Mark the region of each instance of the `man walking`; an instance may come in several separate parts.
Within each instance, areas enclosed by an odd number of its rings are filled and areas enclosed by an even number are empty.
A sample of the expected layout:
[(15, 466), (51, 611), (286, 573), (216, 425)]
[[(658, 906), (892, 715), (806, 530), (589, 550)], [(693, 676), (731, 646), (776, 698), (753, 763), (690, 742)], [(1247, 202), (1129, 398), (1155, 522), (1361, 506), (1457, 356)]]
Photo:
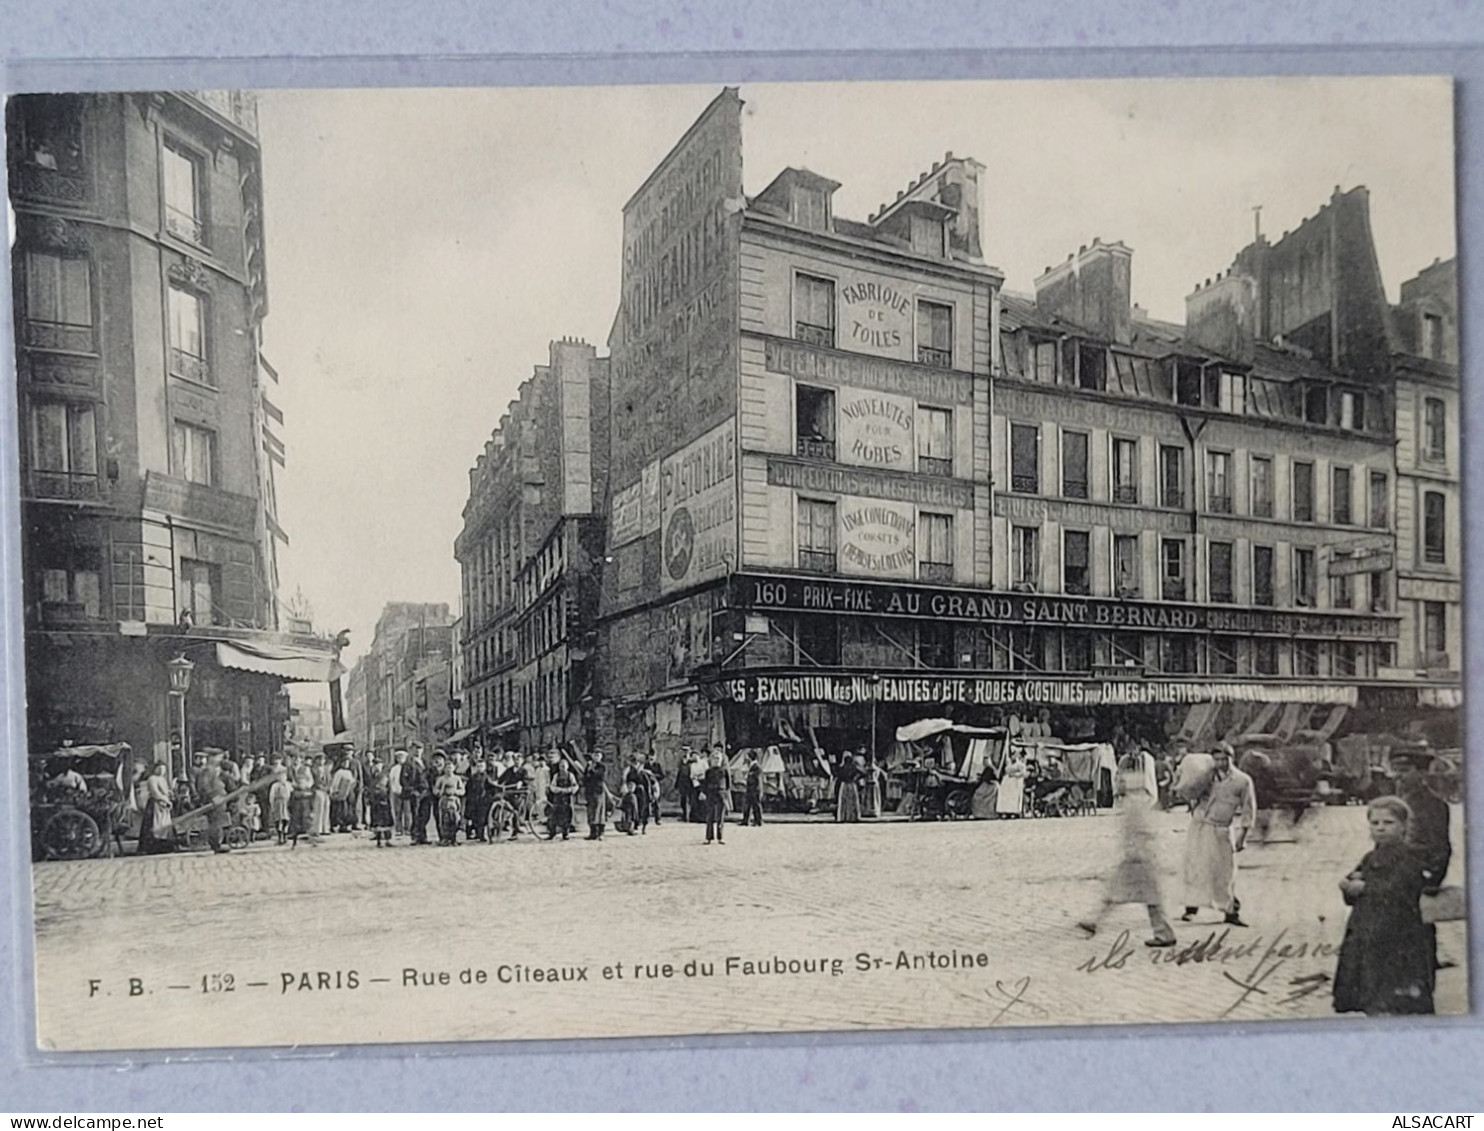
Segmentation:
[(204, 766), (199, 770), (194, 785), (201, 804), (207, 804), (211, 806), (207, 814), (207, 839), (213, 853), (223, 854), (229, 851), (223, 842), (223, 832), (228, 821), (224, 799), (228, 791), (222, 769), (223, 754), (215, 752), (206, 757)]
[(749, 759), (746, 771), (744, 805), (741, 825), (746, 828), (750, 818), (755, 826), (760, 827), (762, 823), (761, 798), (762, 773), (760, 763), (754, 752)]
[(423, 750), (420, 744), (414, 744), (408, 759), (401, 769), (402, 803), (410, 810), (412, 844), (428, 844), (427, 827), (432, 815), (432, 783), (428, 774), (428, 769), (423, 760)]
[(1248, 832), (1256, 821), (1256, 801), (1252, 778), (1232, 765), (1233, 749), (1229, 743), (1221, 742), (1213, 753), (1214, 772), (1210, 782), (1193, 807), (1184, 852), (1185, 910), (1181, 920), (1190, 922), (1202, 906), (1210, 906), (1222, 910), (1227, 925), (1246, 927), (1240, 916), (1240, 902), (1234, 893), (1235, 853), (1243, 850)]
[(723, 749), (718, 745), (713, 751), (702, 781), (700, 791), (706, 826), (706, 844), (712, 843), (714, 837), (716, 844), (724, 843), (723, 837), (727, 799), (731, 786), (730, 778)]

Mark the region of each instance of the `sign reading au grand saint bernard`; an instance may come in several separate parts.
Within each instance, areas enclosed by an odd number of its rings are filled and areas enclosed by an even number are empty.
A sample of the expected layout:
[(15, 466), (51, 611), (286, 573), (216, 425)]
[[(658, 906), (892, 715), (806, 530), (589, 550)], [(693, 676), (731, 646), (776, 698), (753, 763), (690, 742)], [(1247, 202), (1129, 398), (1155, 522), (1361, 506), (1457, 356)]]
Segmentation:
[(1398, 618), (1352, 614), (1256, 609), (952, 589), (918, 585), (877, 584), (824, 577), (785, 575), (733, 574), (731, 605), (750, 611), (771, 610), (921, 618), (987, 624), (1003, 623), (1111, 630), (1173, 631), (1369, 639), (1397, 637), (1399, 632)]
[(719, 682), (723, 700), (754, 704), (859, 703), (958, 704), (1004, 706), (1018, 705), (1079, 707), (1240, 702), (1354, 705), (1359, 697), (1354, 685), (1317, 684), (1138, 680), (1123, 681), (939, 675), (859, 675), (784, 673), (747, 675)]
[(662, 462), (660, 471), (662, 529), (661, 590), (668, 593), (725, 575), (737, 552), (735, 428), (730, 418)]

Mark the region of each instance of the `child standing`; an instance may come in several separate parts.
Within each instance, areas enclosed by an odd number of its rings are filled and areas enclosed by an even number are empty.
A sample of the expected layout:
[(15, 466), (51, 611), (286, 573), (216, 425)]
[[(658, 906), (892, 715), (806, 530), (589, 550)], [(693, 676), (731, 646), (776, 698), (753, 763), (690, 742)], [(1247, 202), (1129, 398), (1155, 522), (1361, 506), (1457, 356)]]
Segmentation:
[(457, 844), (457, 834), (462, 822), (463, 811), (462, 798), (464, 791), (463, 778), (456, 772), (453, 763), (443, 763), (442, 771), (435, 780), (433, 792), (437, 806), (437, 823), (440, 845), (453, 846)]
[(1433, 1014), (1434, 962), (1418, 901), (1427, 884), (1422, 861), (1405, 846), (1411, 811), (1401, 799), (1387, 795), (1369, 803), (1367, 819), (1374, 847), (1339, 885), (1346, 904), (1352, 907), (1335, 973), (1333, 1000), (1335, 1012), (1363, 1012), (1368, 1015)]
[(621, 814), (620, 829), (628, 835), (636, 835), (639, 818), (639, 807), (635, 787), (632, 782), (625, 782), (621, 790), (620, 808)]
[(378, 763), (372, 781), (370, 793), (370, 822), (377, 847), (390, 846), (395, 822), (392, 787), (396, 778), (395, 767), (390, 767), (383, 763)]

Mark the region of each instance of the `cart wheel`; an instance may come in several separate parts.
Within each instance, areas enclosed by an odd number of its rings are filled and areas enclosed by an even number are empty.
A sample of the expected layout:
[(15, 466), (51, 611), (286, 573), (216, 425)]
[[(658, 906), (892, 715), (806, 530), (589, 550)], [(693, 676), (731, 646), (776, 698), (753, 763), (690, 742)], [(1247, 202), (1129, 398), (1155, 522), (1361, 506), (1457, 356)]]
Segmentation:
[(946, 816), (956, 819), (963, 818), (970, 816), (972, 811), (972, 795), (969, 790), (955, 789), (948, 793), (944, 801), (944, 812)]
[(76, 809), (64, 809), (53, 815), (43, 829), (42, 840), (49, 859), (84, 859), (95, 855), (102, 846), (102, 837), (97, 824), (88, 814)]
[(252, 842), (252, 836), (247, 828), (233, 825), (226, 831), (225, 841), (228, 846), (235, 849), (245, 848)]

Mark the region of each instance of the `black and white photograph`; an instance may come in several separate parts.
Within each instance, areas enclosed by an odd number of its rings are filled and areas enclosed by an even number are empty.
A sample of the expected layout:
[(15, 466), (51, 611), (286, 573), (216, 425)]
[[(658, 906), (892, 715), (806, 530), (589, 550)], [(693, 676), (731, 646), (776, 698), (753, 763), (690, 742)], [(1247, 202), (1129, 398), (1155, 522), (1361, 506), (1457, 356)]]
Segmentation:
[(36, 1047), (54, 1053), (808, 1032), (1412, 1019), (1468, 1013), (1459, 331), (1453, 84), (1447, 77), (1056, 80), (24, 93), (6, 103), (20, 533), (26, 789), (10, 851), (31, 854)]

